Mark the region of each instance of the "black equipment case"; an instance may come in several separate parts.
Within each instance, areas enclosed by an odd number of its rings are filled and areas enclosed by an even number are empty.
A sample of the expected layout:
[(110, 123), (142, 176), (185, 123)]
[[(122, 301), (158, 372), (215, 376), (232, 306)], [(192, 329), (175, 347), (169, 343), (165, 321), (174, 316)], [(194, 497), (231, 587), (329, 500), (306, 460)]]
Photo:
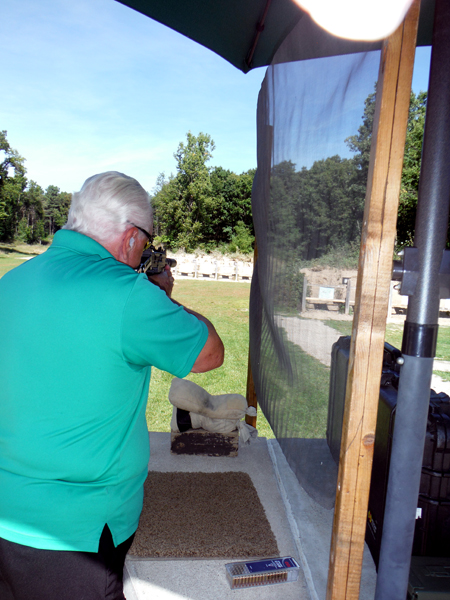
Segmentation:
[(422, 557), (412, 556), (407, 599), (410, 600), (450, 600), (450, 558), (444, 558)]
[[(338, 463), (340, 450), (344, 409), (350, 347), (350, 336), (341, 336), (332, 347), (330, 381), (328, 414), (327, 421), (327, 442), (335, 462)], [(398, 387), (397, 383), (400, 371), (400, 367), (397, 363), (397, 359), (401, 357), (401, 352), (397, 349), (389, 344), (385, 343), (381, 381), (381, 385), (387, 386), (392, 384)]]
[[(413, 555), (421, 556), (450, 557), (450, 399), (445, 393), (437, 394), (431, 389), (429, 413), (413, 549)], [(378, 566), (389, 470), (390, 456), (395, 418), (399, 372), (400, 368), (396, 360), (402, 355), (399, 350), (385, 343), (376, 431), (366, 533), (366, 540), (376, 565)], [(350, 336), (342, 337), (333, 345), (331, 366), (327, 440), (333, 458), (338, 462), (345, 400), (345, 393), (350, 345)]]

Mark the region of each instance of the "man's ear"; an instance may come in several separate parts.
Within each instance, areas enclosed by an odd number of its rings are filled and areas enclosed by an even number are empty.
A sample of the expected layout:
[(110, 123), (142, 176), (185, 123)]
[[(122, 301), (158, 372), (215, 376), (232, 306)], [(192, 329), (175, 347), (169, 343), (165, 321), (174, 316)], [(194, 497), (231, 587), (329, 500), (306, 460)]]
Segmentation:
[(132, 227), (123, 233), (119, 246), (118, 257), (120, 261), (128, 264), (128, 260), (132, 252), (136, 241), (137, 233)]

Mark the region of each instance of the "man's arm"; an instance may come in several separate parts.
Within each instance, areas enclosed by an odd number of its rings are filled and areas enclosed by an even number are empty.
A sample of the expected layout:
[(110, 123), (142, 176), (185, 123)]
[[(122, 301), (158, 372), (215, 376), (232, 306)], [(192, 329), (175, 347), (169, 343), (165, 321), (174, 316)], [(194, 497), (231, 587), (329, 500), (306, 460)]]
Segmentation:
[(172, 302), (180, 306), (187, 312), (206, 324), (208, 331), (208, 338), (202, 350), (198, 356), (192, 368), (191, 372), (196, 373), (203, 373), (218, 368), (223, 364), (224, 358), (224, 347), (222, 341), (211, 322), (204, 316), (194, 311), (187, 308), (173, 299), (171, 295), (173, 287), (173, 278), (170, 269), (166, 264), (166, 269), (160, 274), (149, 277), (150, 281), (158, 286), (165, 292)]
[(205, 323), (208, 329), (208, 338), (202, 350), (198, 356), (192, 368), (191, 372), (196, 373), (203, 373), (218, 368), (223, 364), (224, 358), (224, 346), (222, 341), (211, 322), (204, 316), (183, 306), (184, 310)]

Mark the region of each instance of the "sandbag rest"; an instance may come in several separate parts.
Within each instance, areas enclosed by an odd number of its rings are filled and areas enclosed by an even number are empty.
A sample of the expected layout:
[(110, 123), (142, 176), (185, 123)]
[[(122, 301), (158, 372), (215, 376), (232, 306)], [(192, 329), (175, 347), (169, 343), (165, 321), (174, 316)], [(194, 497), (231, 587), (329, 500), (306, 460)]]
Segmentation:
[(171, 422), (171, 452), (179, 454), (205, 454), (211, 456), (236, 456), (238, 452), (239, 440), (239, 434), (244, 443), (257, 436), (256, 429), (248, 425), (242, 420), (246, 414), (254, 416), (257, 412), (254, 407), (248, 407), (246, 398), (239, 394), (227, 394), (214, 396), (193, 382), (174, 377), (169, 393), (169, 400), (174, 407)]

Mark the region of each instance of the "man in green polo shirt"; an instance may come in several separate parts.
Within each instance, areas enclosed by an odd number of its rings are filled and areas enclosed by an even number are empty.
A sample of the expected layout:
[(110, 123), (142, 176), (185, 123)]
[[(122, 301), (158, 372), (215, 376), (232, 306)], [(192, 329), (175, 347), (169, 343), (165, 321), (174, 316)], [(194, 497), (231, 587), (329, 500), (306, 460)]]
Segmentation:
[(136, 180), (114, 171), (92, 176), (73, 197), (67, 224), (56, 234), (49, 250), (6, 274), (0, 281), (0, 600), (63, 600), (123, 599), (123, 563), (139, 521), (149, 454), (149, 445), (145, 414), (152, 365), (181, 378), (192, 372), (206, 372), (223, 364), (223, 345), (212, 324), (204, 317), (183, 307), (170, 298), (174, 281), (168, 268), (151, 281), (135, 271), (153, 226), (149, 197)]

